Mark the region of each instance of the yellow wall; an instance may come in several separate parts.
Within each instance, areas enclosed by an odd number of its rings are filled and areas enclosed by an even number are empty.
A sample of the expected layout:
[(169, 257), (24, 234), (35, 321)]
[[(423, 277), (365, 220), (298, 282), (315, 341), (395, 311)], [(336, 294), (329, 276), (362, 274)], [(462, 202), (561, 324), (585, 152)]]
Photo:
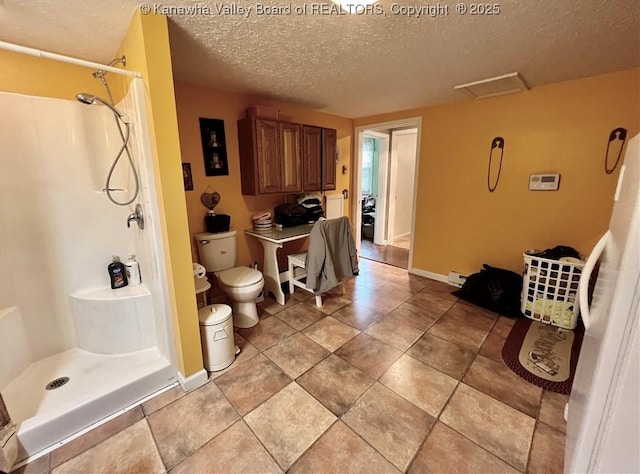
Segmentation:
[[(340, 161), (337, 166), (337, 192), (350, 188), (352, 135), (353, 127), (352, 120), (321, 113), (284, 103), (270, 102), (184, 82), (175, 83), (182, 161), (191, 163), (194, 185), (194, 191), (186, 191), (189, 220), (189, 228), (191, 235), (205, 231), (204, 218), (208, 210), (200, 201), (200, 195), (209, 187), (216, 190), (221, 196), (220, 204), (216, 207), (216, 212), (231, 215), (231, 227), (241, 230), (251, 227), (251, 214), (264, 209), (272, 211), (274, 206), (285, 202), (285, 195), (264, 196), (258, 197), (241, 195), (241, 188), (237, 128), (237, 120), (244, 117), (246, 108), (256, 105), (268, 105), (281, 110), (278, 119), (336, 129), (337, 131)], [(206, 177), (204, 169), (204, 164), (199, 125), (199, 117), (221, 119), (225, 121), (225, 134), (229, 167), (229, 176)], [(256, 260), (261, 261), (261, 249), (257, 243), (239, 232), (238, 236), (237, 265), (246, 265)], [(195, 242), (192, 238), (194, 262), (198, 259)], [(344, 205), (345, 213), (351, 208), (347, 200)], [(342, 164), (348, 167), (346, 174), (342, 174)]]
[[(7, 92), (46, 97), (74, 100), (77, 93), (84, 92), (107, 98), (107, 93), (101, 82), (92, 77), (93, 70), (85, 67), (8, 51), (0, 50), (0, 90)], [(122, 99), (128, 86), (129, 78), (116, 74), (107, 74), (107, 78), (115, 103)]]
[[(569, 245), (587, 255), (608, 224), (618, 172), (607, 176), (604, 171), (604, 156), (609, 134), (616, 127), (626, 127), (631, 137), (639, 132), (640, 88), (640, 69), (621, 72), (535, 88), (527, 92), (480, 100), (468, 100), (456, 103), (354, 120), (357, 126), (421, 116), (422, 123), (413, 264), (415, 268), (445, 275), (451, 270), (473, 273), (486, 263), (520, 272), (522, 268), (522, 251), (533, 248), (542, 249), (557, 245)], [(494, 194), (487, 191), (487, 166), (491, 140), (498, 135), (505, 138), (504, 160), (499, 185)], [(537, 172), (556, 172), (561, 174), (560, 190), (555, 192), (528, 192), (529, 174)]]
[(156, 174), (159, 178), (158, 192), (165, 233), (164, 246), (168, 258), (167, 267), (175, 337), (179, 369), (184, 376), (190, 376), (203, 368), (203, 364), (191, 261), (185, 199), (184, 195), (171, 61), (166, 17), (153, 15), (142, 16), (137, 10), (120, 51), (127, 56), (128, 68), (142, 72), (145, 86)]

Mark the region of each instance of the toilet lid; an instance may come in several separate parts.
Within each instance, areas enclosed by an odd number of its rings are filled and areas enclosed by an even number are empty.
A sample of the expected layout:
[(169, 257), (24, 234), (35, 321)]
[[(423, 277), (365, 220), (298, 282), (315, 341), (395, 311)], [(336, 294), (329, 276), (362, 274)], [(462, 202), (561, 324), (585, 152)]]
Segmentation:
[(263, 276), (260, 271), (246, 267), (234, 267), (220, 272), (217, 276), (220, 283), (225, 286), (238, 288), (253, 285), (260, 282), (262, 280)]

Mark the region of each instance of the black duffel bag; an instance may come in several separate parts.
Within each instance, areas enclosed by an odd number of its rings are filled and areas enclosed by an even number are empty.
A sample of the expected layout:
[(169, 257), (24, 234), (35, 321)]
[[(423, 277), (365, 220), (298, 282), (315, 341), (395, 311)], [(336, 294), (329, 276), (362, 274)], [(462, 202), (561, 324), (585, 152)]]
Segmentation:
[(524, 317), (520, 309), (523, 280), (522, 276), (514, 272), (485, 264), (480, 272), (470, 275), (460, 289), (451, 293), (464, 300), (506, 316), (513, 317)]

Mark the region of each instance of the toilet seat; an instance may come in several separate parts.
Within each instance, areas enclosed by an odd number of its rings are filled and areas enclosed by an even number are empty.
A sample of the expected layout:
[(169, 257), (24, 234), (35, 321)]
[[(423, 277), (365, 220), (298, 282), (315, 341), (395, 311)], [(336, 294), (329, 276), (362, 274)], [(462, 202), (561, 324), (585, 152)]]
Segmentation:
[(217, 274), (218, 282), (226, 287), (239, 288), (251, 286), (261, 282), (264, 277), (260, 271), (246, 267), (235, 267), (223, 271)]

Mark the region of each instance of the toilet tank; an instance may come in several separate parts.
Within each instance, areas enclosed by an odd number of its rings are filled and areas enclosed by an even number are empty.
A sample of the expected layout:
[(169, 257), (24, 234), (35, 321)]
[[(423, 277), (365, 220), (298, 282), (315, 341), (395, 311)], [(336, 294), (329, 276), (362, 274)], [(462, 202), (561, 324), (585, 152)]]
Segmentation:
[(195, 235), (201, 264), (205, 266), (208, 272), (216, 272), (228, 269), (234, 267), (236, 262), (236, 230), (231, 230), (227, 232), (211, 233), (200, 233)]

